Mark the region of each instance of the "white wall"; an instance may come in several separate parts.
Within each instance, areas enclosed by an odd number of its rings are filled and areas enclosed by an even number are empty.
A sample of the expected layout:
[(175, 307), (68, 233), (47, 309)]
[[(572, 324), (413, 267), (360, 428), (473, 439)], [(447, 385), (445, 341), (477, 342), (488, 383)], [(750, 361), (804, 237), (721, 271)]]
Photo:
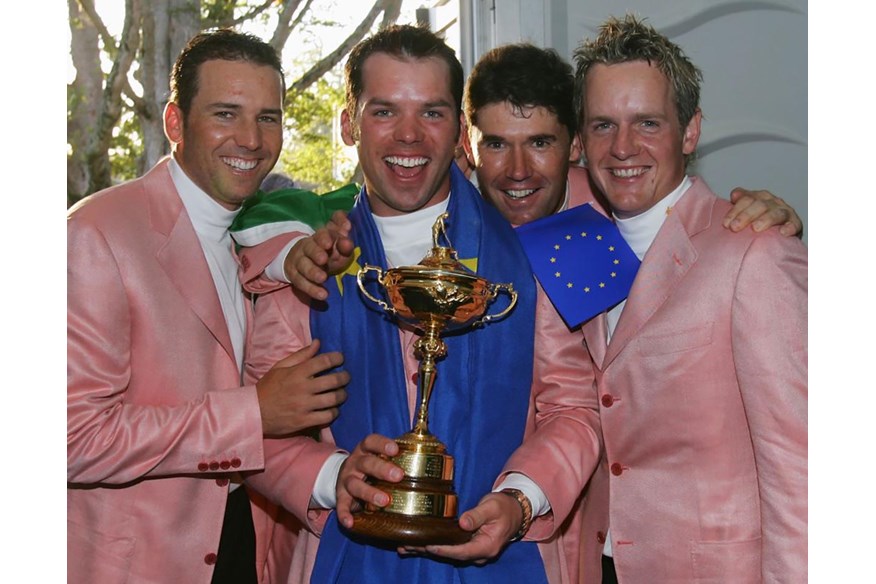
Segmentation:
[(719, 195), (727, 196), (733, 187), (765, 188), (786, 199), (808, 224), (807, 24), (808, 20), (806, 0), (667, 0), (661, 1), (627, 0), (621, 5), (611, 0), (545, 0), (539, 3), (528, 0), (463, 0), (462, 23), (472, 22), (473, 37), (466, 60), (473, 63), (481, 53), (498, 44), (523, 41), (554, 48), (568, 59), (582, 39), (595, 36), (599, 24), (609, 16), (631, 11), (643, 17), (681, 46), (704, 74), (701, 103), (705, 118), (699, 148), (699, 161), (692, 171), (702, 176)]

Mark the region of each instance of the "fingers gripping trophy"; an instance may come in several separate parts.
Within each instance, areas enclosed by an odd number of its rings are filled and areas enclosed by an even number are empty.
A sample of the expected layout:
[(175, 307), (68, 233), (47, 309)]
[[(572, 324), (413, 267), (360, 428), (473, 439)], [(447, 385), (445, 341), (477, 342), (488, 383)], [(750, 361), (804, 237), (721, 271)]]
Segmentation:
[[(436, 361), (447, 355), (447, 346), (441, 337), (443, 333), (481, 326), (505, 316), (516, 306), (517, 294), (511, 284), (491, 284), (460, 263), (446, 233), (445, 222), (450, 215), (443, 213), (432, 227), (433, 247), (420, 264), (384, 270), (368, 264), (357, 273), (357, 283), (362, 294), (386, 312), (416, 328), (422, 334), (413, 347), (419, 361), (418, 374), (419, 403), (413, 429), (396, 439), (400, 453), (391, 459), (406, 472), (401, 482), (391, 483), (375, 480), (373, 484), (390, 495), (391, 502), (383, 509), (367, 503), (364, 510), (354, 516), (353, 533), (402, 545), (455, 544), (467, 542), (473, 534), (459, 528), (457, 518), (457, 496), (453, 489), (454, 460), (445, 447), (428, 429), (428, 405), (436, 377)], [(389, 302), (374, 296), (365, 289), (365, 278), (373, 271)], [(511, 298), (507, 307), (493, 315), (485, 314), (489, 305), (502, 292)], [(447, 246), (438, 243), (443, 238)]]

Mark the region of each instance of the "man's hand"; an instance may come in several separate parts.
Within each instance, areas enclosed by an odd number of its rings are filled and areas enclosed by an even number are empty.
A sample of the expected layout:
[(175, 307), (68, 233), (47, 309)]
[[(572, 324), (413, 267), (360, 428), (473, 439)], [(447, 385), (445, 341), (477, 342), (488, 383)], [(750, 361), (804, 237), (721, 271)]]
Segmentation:
[(319, 375), (344, 363), (343, 355), (338, 352), (317, 354), (320, 345), (318, 340), (314, 340), (311, 344), (277, 362), (257, 383), (256, 387), (261, 414), (264, 436), (280, 436), (300, 431), (308, 428), (326, 426), (337, 417), (339, 407), (347, 398), (345, 387), (350, 381), (349, 373), (341, 371)]
[(371, 434), (364, 439), (352, 452), (340, 468), (336, 486), (337, 500), (336, 509), (339, 522), (348, 529), (353, 526), (353, 511), (360, 509), (360, 503), (356, 500), (367, 501), (382, 508), (390, 503), (389, 495), (366, 482), (365, 477), (371, 477), (388, 482), (399, 482), (404, 476), (403, 470), (382, 456), (395, 456), (400, 449), (394, 440), (377, 434)]
[(800, 234), (803, 228), (802, 221), (795, 211), (782, 199), (765, 190), (750, 191), (737, 187), (731, 192), (730, 199), (734, 206), (727, 214), (723, 221), (723, 226), (735, 232), (739, 232), (750, 225), (755, 232), (760, 232), (776, 225), (781, 225), (780, 233), (785, 236)]
[[(453, 545), (431, 545), (425, 547), (425, 551), (436, 556), (478, 564), (484, 564), (498, 555), (520, 528), (523, 521), (523, 513), (519, 504), (513, 497), (500, 493), (490, 493), (481, 499), (477, 506), (463, 513), (459, 520), (460, 527), (465, 530), (474, 532), (473, 538), (465, 544)], [(404, 548), (406, 552), (417, 551), (416, 548)]]
[(315, 300), (325, 300), (328, 294), (323, 285), (329, 275), (337, 274), (351, 262), (354, 244), (349, 235), (352, 226), (344, 211), (336, 211), (329, 222), (310, 236), (302, 239), (294, 245), (284, 260), (284, 271), (287, 278), (296, 289)]

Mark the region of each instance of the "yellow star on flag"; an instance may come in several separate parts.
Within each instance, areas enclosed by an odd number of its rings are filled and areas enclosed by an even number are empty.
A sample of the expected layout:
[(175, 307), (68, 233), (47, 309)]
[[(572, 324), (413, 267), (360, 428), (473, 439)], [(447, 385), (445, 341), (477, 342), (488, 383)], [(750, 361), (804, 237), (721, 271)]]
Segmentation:
[(343, 281), (343, 276), (350, 275), (357, 278), (359, 271), (363, 268), (359, 265), (358, 260), (361, 255), (361, 248), (357, 246), (354, 250), (352, 260), (345, 270), (335, 276), (340, 294), (342, 297), (344, 292)]
[(473, 272), (477, 273), (478, 262), (478, 258), (477, 257), (473, 258), (468, 258), (459, 260), (461, 264), (462, 264), (468, 268)]

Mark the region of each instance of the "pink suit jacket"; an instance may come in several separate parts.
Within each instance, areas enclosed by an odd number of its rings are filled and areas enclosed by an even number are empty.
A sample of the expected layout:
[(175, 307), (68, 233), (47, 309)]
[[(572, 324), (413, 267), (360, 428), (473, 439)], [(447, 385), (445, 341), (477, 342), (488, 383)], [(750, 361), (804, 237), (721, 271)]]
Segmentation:
[[(262, 469), (264, 461), (260, 413), (254, 386), (243, 387), (217, 294), (197, 237), (174, 186), (165, 159), (141, 178), (90, 196), (68, 212), (68, 342), (67, 461), (68, 581), (95, 584), (114, 582), (210, 582), (232, 473)], [(254, 494), (253, 516), (257, 537), (258, 574), (263, 583), (286, 577), (282, 559), (269, 549), (274, 534), (287, 529), (273, 520), (278, 510)]]
[(731, 233), (720, 224), (730, 204), (716, 197), (699, 178), (675, 206), (645, 257), (611, 341), (607, 346), (605, 314), (585, 323), (583, 333), (595, 364), (604, 442), (604, 456), (585, 494), (582, 537), (581, 582), (601, 583), (600, 555), (608, 526), (619, 580), (624, 583), (704, 582), (749, 583), (807, 581), (807, 251), (798, 239), (781, 237), (776, 231)]

